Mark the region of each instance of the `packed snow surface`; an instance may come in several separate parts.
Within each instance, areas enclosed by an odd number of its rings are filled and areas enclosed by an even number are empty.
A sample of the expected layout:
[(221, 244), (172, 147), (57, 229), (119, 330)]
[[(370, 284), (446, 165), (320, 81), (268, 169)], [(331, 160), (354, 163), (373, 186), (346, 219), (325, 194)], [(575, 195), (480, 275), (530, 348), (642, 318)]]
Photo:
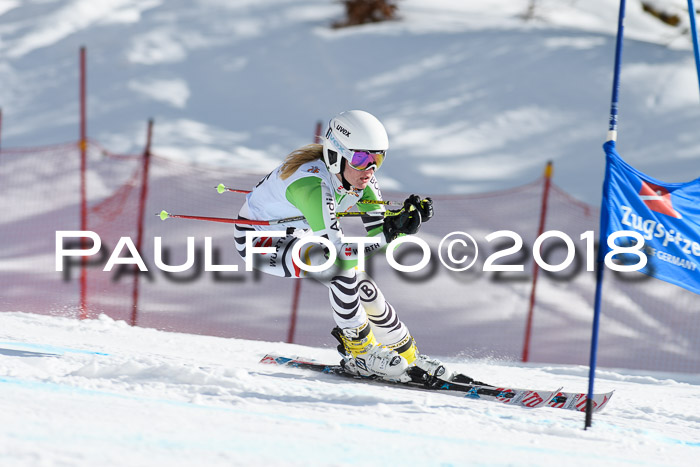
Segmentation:
[[(527, 409), (450, 395), (358, 382), (302, 370), (259, 364), (259, 360), (268, 352), (302, 356), (332, 363), (338, 359), (334, 350), (278, 343), (189, 335), (133, 327), (106, 317), (88, 321), (12, 312), (0, 314), (0, 464), (9, 466), (66, 465), (77, 466), (292, 465), (695, 465), (700, 454), (700, 377), (668, 374), (642, 375), (623, 370), (598, 372), (596, 391), (616, 390), (606, 408), (594, 416), (593, 427), (584, 431), (583, 413), (550, 408)], [(564, 385), (565, 390), (586, 392), (588, 369), (578, 366), (538, 366), (479, 360), (453, 360), (451, 366), (478, 379), (497, 384), (552, 390)]]

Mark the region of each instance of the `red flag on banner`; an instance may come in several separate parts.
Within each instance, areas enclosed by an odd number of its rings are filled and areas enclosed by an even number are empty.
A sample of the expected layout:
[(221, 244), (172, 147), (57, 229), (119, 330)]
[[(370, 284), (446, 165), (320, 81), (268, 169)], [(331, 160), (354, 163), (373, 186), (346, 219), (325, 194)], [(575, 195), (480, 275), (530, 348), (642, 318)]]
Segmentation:
[(643, 181), (639, 192), (640, 198), (648, 208), (652, 211), (667, 215), (676, 218), (681, 219), (682, 215), (673, 208), (671, 194), (667, 188), (645, 181)]

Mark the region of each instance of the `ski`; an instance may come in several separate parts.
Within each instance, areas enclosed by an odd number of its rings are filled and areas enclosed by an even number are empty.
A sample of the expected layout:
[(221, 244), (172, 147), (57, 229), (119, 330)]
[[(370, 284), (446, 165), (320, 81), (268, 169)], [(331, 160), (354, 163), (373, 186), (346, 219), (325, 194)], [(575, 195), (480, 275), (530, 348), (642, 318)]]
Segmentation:
[[(585, 393), (579, 393), (559, 392), (548, 402), (547, 406), (554, 408), (559, 408), (583, 412), (586, 412), (586, 403), (588, 399), (588, 395)], [(605, 393), (593, 394), (593, 412), (597, 412), (603, 409), (613, 395), (614, 391), (612, 391)]]
[[(559, 408), (585, 412), (586, 402), (588, 398), (586, 393), (575, 393), (558, 391), (555, 395), (546, 405), (553, 408)], [(593, 401), (593, 408), (594, 412), (601, 410), (611, 398), (614, 391), (606, 393), (594, 394)], [(489, 387), (495, 387), (485, 383), (477, 382), (467, 376), (461, 374), (457, 374), (453, 378), (452, 382), (459, 383), (469, 383)]]
[(445, 381), (439, 381), (436, 385), (428, 386), (421, 382), (392, 382), (370, 377), (358, 376), (345, 372), (340, 365), (331, 365), (300, 358), (291, 358), (273, 354), (269, 354), (262, 358), (261, 363), (297, 368), (344, 377), (359, 381), (379, 383), (463, 396), (467, 398), (488, 400), (510, 405), (515, 405), (527, 408), (547, 407), (556, 396), (565, 397), (560, 388), (554, 391), (543, 391), (505, 387), (469, 384)]

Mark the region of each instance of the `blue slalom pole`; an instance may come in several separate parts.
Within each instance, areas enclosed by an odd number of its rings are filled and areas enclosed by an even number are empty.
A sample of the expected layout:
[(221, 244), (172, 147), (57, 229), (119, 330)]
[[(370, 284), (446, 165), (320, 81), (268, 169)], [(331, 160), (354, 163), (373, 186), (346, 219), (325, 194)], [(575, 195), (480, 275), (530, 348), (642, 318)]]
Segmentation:
[(624, 24), (625, 9), (626, 5), (626, 0), (620, 0), (620, 5), (618, 21), (618, 27), (616, 43), (616, 48), (614, 68), (612, 92), (610, 114), (607, 141), (616, 141), (617, 136), (618, 118), (619, 89), (620, 85), (621, 63), (622, 50), (623, 46)]
[[(599, 235), (599, 248), (597, 262), (595, 303), (592, 330), (589, 371), (588, 399), (586, 403), (585, 430), (592, 425), (594, 383), (597, 359), (598, 340), (604, 271), (604, 259), (607, 248), (607, 240), (604, 236), (605, 232), (603, 226), (609, 224), (601, 219)], [(620, 0), (613, 81), (611, 103), (607, 141), (617, 141), (619, 91), (624, 29), (624, 23), (626, 0)], [(607, 189), (607, 176), (603, 188)], [(601, 208), (601, 216), (606, 211)]]
[(688, 0), (688, 6), (691, 29), (691, 35), (693, 43), (695, 59), (699, 85), (700, 87), (700, 43), (698, 39), (698, 35), (696, 23), (696, 10), (694, 4), (694, 0)]

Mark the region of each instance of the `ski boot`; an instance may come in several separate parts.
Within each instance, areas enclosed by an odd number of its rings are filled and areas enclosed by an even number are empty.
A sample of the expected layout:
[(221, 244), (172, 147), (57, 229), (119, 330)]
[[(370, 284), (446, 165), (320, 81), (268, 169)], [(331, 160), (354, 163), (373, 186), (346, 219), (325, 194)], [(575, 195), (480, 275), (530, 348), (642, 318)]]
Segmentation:
[(437, 386), (441, 382), (450, 382), (462, 384), (485, 386), (489, 386), (488, 384), (474, 379), (466, 375), (452, 371), (444, 363), (437, 359), (429, 357), (422, 354), (418, 354), (413, 365), (409, 368), (408, 373), (414, 381), (420, 382), (429, 387)]
[(445, 366), (440, 360), (429, 357), (423, 354), (418, 354), (412, 365), (407, 372), (413, 381), (422, 383), (429, 388), (437, 385), (442, 381), (452, 381), (454, 373)]
[(406, 373), (408, 366), (406, 359), (390, 348), (380, 345), (376, 340), (368, 322), (358, 327), (342, 329), (338, 327), (334, 328), (331, 333), (339, 341), (338, 350), (342, 358), (341, 365), (345, 371), (351, 374), (369, 377), (377, 377), (388, 381), (405, 382), (411, 380)]

